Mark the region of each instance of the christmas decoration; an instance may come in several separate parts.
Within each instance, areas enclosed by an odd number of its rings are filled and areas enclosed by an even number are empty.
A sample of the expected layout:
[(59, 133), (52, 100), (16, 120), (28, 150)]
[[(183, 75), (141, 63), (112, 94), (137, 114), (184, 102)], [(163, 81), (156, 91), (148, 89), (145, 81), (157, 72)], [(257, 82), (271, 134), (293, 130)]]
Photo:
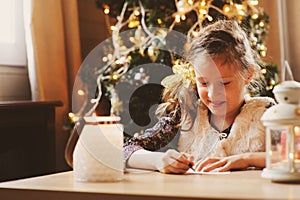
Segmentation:
[[(143, 85), (151, 83), (153, 78), (153, 73), (163, 79), (165, 75), (173, 73), (167, 70), (163, 75), (160, 71), (151, 71), (151, 67), (145, 67), (145, 65), (151, 63), (162, 64), (169, 67), (175, 71), (180, 70), (178, 66), (182, 58), (166, 47), (166, 41), (172, 31), (180, 32), (186, 36), (187, 44), (193, 37), (197, 36), (199, 30), (204, 26), (220, 19), (232, 19), (237, 21), (245, 30), (249, 37), (252, 47), (257, 53), (257, 57), (261, 66), (261, 75), (262, 79), (265, 83), (265, 87), (261, 93), (256, 95), (271, 96), (273, 87), (277, 84), (278, 80), (277, 75), (277, 67), (274, 63), (266, 64), (262, 61), (266, 54), (267, 48), (265, 42), (265, 38), (268, 33), (270, 19), (263, 9), (258, 7), (258, 0), (147, 0), (96, 0), (97, 7), (103, 10), (107, 27), (111, 34), (111, 40), (107, 44), (102, 57), (99, 58), (100, 67), (81, 75), (82, 81), (88, 85), (90, 81), (97, 81), (98, 91), (102, 91), (102, 95), (98, 95), (90, 101), (95, 105), (84, 114), (88, 115), (92, 114), (95, 110), (101, 98), (105, 98), (109, 100), (111, 104), (111, 113), (118, 115), (122, 115), (124, 106), (130, 107), (131, 96), (121, 97), (116, 88), (118, 83), (119, 90), (128, 91), (128, 94), (133, 94), (135, 90)], [(159, 92), (157, 98), (150, 103), (159, 103)], [(139, 132), (138, 128), (130, 131)], [(120, 33), (127, 32), (125, 37)], [(161, 90), (161, 87), (157, 86), (156, 90)], [(184, 44), (177, 45), (183, 47)], [(89, 77), (87, 80), (83, 77)], [(123, 83), (122, 87), (119, 83)]]

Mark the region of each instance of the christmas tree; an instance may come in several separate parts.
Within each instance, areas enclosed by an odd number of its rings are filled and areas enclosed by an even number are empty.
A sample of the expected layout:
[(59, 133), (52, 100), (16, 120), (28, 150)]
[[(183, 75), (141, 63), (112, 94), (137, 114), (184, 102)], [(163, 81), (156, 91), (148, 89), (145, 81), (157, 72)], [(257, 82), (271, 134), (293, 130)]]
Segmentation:
[[(253, 49), (257, 52), (257, 57), (261, 66), (261, 78), (265, 84), (263, 90), (258, 94), (253, 95), (271, 96), (273, 87), (277, 84), (277, 66), (273, 63), (267, 64), (262, 61), (266, 54), (267, 48), (265, 42), (269, 27), (269, 18), (262, 8), (258, 8), (258, 0), (135, 0), (96, 0), (96, 6), (104, 11), (107, 27), (111, 34), (111, 38), (103, 43), (105, 47), (99, 59), (100, 64), (81, 73), (81, 79), (87, 86), (88, 91), (92, 81), (97, 82), (98, 91), (101, 91), (102, 95), (92, 94), (88, 97), (93, 97), (94, 105), (87, 114), (97, 110), (95, 106), (104, 104), (111, 105), (110, 113), (122, 116), (126, 134), (131, 135), (153, 125), (154, 121), (151, 117), (153, 113), (153, 105), (160, 103), (160, 95), (163, 88), (159, 83), (164, 77), (170, 74), (182, 60), (182, 54), (173, 48), (183, 49), (185, 44), (197, 35), (199, 29), (220, 19), (234, 19), (244, 28), (248, 35)], [(180, 35), (173, 34), (170, 41), (170, 35), (175, 31), (186, 36), (184, 41), (180, 40)], [(168, 69), (162, 68), (161, 65), (170, 67)], [(177, 44), (168, 43), (175, 40)], [(149, 67), (150, 62), (152, 67)]]

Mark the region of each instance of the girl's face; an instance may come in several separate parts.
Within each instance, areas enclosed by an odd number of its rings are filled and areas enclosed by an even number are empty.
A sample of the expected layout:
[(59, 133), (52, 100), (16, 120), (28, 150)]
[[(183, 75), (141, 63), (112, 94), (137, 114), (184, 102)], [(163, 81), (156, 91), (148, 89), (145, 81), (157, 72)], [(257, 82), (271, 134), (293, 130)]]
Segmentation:
[(195, 69), (197, 89), (200, 97), (201, 101), (206, 105), (213, 115), (218, 116), (236, 116), (244, 100), (244, 92), (245, 86), (249, 83), (250, 77), (246, 80), (240, 75), (235, 71), (238, 69), (231, 64), (223, 61), (226, 59), (222, 58), (216, 58), (210, 61), (204, 63), (200, 66)]

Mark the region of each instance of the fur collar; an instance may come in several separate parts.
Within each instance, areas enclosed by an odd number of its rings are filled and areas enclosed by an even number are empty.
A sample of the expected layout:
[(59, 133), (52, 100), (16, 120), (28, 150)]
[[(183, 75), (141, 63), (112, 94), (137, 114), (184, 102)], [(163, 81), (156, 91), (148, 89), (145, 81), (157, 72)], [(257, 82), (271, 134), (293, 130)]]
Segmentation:
[(197, 110), (197, 114), (192, 127), (190, 129), (191, 123), (182, 126), (178, 143), (178, 150), (186, 152), (195, 155), (195, 161), (211, 156), (225, 157), (226, 156), (249, 152), (265, 151), (265, 128), (260, 119), (267, 108), (275, 104), (274, 99), (267, 97), (258, 97), (250, 98), (251, 97), (245, 99), (245, 103), (235, 120), (230, 131), (229, 136), (225, 139), (220, 140), (219, 137), (220, 133), (209, 125), (208, 112), (207, 107), (200, 102)]

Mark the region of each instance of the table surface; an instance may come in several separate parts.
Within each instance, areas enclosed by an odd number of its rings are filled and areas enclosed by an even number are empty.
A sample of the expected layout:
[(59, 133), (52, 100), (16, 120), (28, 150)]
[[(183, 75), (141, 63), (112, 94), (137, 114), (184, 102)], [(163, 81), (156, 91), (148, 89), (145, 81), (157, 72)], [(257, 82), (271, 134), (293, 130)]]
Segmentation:
[(300, 199), (300, 184), (275, 183), (261, 177), (261, 170), (238, 171), (228, 174), (184, 175), (164, 174), (152, 171), (138, 170), (132, 170), (124, 174), (124, 179), (119, 182), (78, 182), (73, 180), (73, 173), (72, 171), (14, 181), (0, 183), (0, 196), (7, 200), (12, 199), (28, 199), (32, 200), (37, 199), (62, 199), (66, 200), (70, 199), (74, 200), (78, 199), (82, 200), (91, 199), (158, 199), (191, 199), (195, 198), (200, 199), (278, 199), (282, 200), (285, 199)]

